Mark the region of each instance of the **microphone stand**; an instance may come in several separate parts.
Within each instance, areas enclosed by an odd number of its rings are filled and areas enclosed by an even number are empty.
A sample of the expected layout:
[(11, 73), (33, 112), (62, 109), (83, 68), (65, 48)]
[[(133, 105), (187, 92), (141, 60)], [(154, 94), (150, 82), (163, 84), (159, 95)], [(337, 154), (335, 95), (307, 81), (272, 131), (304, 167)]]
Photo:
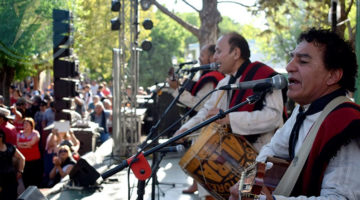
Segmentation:
[[(152, 148), (144, 152), (138, 152), (136, 156), (135, 154), (135, 159), (132, 157), (128, 159), (122, 161), (120, 164), (113, 168), (101, 174), (102, 179), (105, 179), (117, 173), (130, 165), (138, 160), (138, 156), (141, 157), (145, 157), (155, 152), (168, 145), (173, 143), (178, 140), (207, 125), (219, 119), (223, 118), (229, 113), (235, 111), (244, 105), (254, 103), (260, 99), (265, 93), (269, 91), (269, 88), (265, 91), (261, 92), (257, 92), (253, 95), (249, 97), (243, 102), (225, 111), (220, 110), (218, 114), (208, 119), (188, 130), (172, 138), (167, 141)], [(143, 174), (147, 173), (143, 169), (139, 169), (139, 171), (133, 171), (135, 175), (136, 174)], [(143, 193), (138, 193), (138, 195), (143, 195)], [(138, 197), (138, 199), (142, 199), (142, 197)]]
[[(147, 144), (147, 141), (152, 138), (154, 134), (155, 134), (160, 123), (164, 118), (166, 115), (179, 99), (181, 94), (185, 91), (185, 89), (195, 75), (195, 72), (192, 72), (189, 79), (187, 80), (183, 86), (179, 88), (179, 94), (172, 101), (168, 106), (161, 116), (160, 118), (155, 125), (151, 127), (150, 132), (144, 142), (140, 145), (141, 149), (145, 149), (148, 145), (153, 144), (151, 143), (158, 145), (158, 141), (153, 141), (149, 144)], [(156, 176), (157, 168), (152, 167), (155, 169), (155, 173), (153, 173), (152, 178), (153, 178), (152, 185), (152, 200), (156, 199), (155, 198), (155, 185), (157, 181), (157, 174)], [(145, 182), (139, 181), (138, 186), (138, 195), (143, 196), (144, 192)], [(154, 150), (153, 157), (153, 166), (155, 165), (158, 159), (157, 158), (158, 154)], [(126, 162), (124, 159), (123, 163)]]

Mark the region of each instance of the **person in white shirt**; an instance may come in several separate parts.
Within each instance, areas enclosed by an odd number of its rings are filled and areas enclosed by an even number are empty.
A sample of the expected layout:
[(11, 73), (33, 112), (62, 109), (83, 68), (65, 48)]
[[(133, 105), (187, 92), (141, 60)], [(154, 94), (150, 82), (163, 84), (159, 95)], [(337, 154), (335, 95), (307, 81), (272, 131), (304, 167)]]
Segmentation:
[[(344, 97), (350, 92), (354, 92), (357, 72), (356, 56), (351, 46), (335, 33), (328, 30), (320, 30), (312, 28), (299, 36), (299, 43), (296, 48), (291, 54), (292, 58), (287, 66), (289, 84), (287, 95), (298, 104), (289, 120), (275, 134), (270, 143), (264, 146), (256, 160), (264, 163), (267, 157), (279, 157), (288, 160), (296, 164), (300, 157), (299, 153), (305, 152), (304, 145), (310, 129), (318, 119), (325, 107), (329, 102), (338, 97)], [(288, 178), (287, 180), (295, 184), (293, 189), (275, 195), (259, 196), (263, 199), (331, 199), (360, 199), (360, 173), (358, 169), (360, 165), (360, 140), (358, 132), (360, 128), (360, 108), (356, 103), (346, 102), (337, 106), (328, 114), (315, 134), (315, 140), (309, 148), (310, 152), (304, 158), (306, 162), (302, 168), (298, 179)], [(237, 184), (231, 188), (231, 199), (239, 199), (239, 189)]]
[[(224, 118), (217, 121), (219, 123), (229, 125), (233, 133), (243, 135), (259, 150), (265, 144), (270, 140), (276, 129), (282, 125), (283, 121), (282, 117), (283, 107), (283, 102), (281, 90), (274, 90), (266, 95), (255, 104), (243, 106), (236, 111), (231, 113)], [(237, 33), (233, 32), (222, 36), (217, 41), (215, 50), (214, 59), (220, 66), (218, 71), (227, 75), (218, 83), (217, 88), (222, 86), (239, 82), (268, 78), (276, 74), (273, 69), (260, 62), (250, 62), (250, 50), (247, 42), (244, 37)], [(253, 90), (249, 90), (225, 92), (223, 96), (221, 96), (222, 91), (217, 91), (213, 93), (196, 115), (184, 124), (174, 135), (175, 136), (180, 134), (211, 117), (219, 113), (219, 110), (226, 110), (242, 102), (248, 97), (253, 94)], [(216, 102), (220, 97), (220, 100), (216, 107)]]
[[(224, 75), (217, 71), (211, 71), (207, 70), (201, 72), (201, 76), (197, 82), (193, 86), (190, 91), (185, 90), (181, 95), (178, 101), (186, 105), (190, 109), (194, 107), (201, 99), (215, 88), (220, 80), (224, 78)], [(215, 52), (215, 44), (209, 44), (201, 48), (199, 60), (200, 65), (204, 65), (209, 64), (214, 62), (213, 56)], [(172, 80), (168, 78), (167, 81), (170, 87), (175, 90), (171, 93), (175, 98), (179, 94), (178, 90), (179, 84), (177, 80)], [(183, 193), (188, 194), (192, 194), (198, 190), (198, 187), (195, 180), (194, 180), (192, 185), (188, 188), (182, 191)], [(195, 112), (190, 114), (196, 113), (202, 107), (204, 103), (209, 97), (207, 97), (195, 108)], [(206, 196), (205, 189), (199, 189), (199, 196)], [(194, 143), (195, 137), (193, 141)]]

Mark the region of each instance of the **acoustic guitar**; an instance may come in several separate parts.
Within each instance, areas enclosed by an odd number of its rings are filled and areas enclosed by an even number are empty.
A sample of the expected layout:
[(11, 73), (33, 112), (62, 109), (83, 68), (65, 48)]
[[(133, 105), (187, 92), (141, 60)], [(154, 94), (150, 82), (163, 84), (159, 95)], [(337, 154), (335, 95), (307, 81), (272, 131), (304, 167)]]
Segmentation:
[(265, 194), (266, 196), (271, 195), (277, 186), (288, 167), (290, 163), (288, 161), (278, 158), (272, 157), (268, 157), (266, 163), (257, 162), (251, 165), (243, 171), (240, 179), (239, 186), (239, 193), (242, 200), (247, 199), (258, 199), (260, 194)]

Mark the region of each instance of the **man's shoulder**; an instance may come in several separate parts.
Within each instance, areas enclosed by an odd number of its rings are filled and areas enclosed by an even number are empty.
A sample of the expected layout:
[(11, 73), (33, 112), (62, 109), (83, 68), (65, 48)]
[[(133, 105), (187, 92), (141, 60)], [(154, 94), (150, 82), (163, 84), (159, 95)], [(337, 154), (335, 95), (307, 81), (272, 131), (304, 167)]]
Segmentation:
[(353, 102), (344, 102), (337, 106), (331, 113), (331, 114), (338, 115), (346, 115), (350, 114), (354, 117), (356, 116), (360, 118), (360, 106), (357, 104)]

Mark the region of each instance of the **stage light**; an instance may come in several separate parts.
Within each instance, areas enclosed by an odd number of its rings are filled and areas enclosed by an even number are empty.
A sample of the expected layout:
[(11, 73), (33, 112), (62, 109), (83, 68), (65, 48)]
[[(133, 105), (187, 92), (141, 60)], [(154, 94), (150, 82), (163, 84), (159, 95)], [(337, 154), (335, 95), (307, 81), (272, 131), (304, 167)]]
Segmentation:
[(121, 23), (119, 18), (114, 18), (112, 19), (111, 20), (111, 30), (120, 30), (120, 27)]
[(120, 11), (121, 5), (120, 1), (118, 0), (112, 0), (111, 5), (111, 10), (115, 12), (116, 12)]
[(149, 9), (151, 5), (152, 5), (151, 0), (141, 0), (140, 3), (142, 10), (146, 11), (147, 10)]
[(149, 19), (145, 19), (142, 24), (145, 29), (147, 30), (151, 30), (153, 27), (153, 22)]
[(149, 51), (152, 47), (152, 43), (150, 41), (146, 40), (144, 40), (141, 45), (141, 48), (145, 51)]

